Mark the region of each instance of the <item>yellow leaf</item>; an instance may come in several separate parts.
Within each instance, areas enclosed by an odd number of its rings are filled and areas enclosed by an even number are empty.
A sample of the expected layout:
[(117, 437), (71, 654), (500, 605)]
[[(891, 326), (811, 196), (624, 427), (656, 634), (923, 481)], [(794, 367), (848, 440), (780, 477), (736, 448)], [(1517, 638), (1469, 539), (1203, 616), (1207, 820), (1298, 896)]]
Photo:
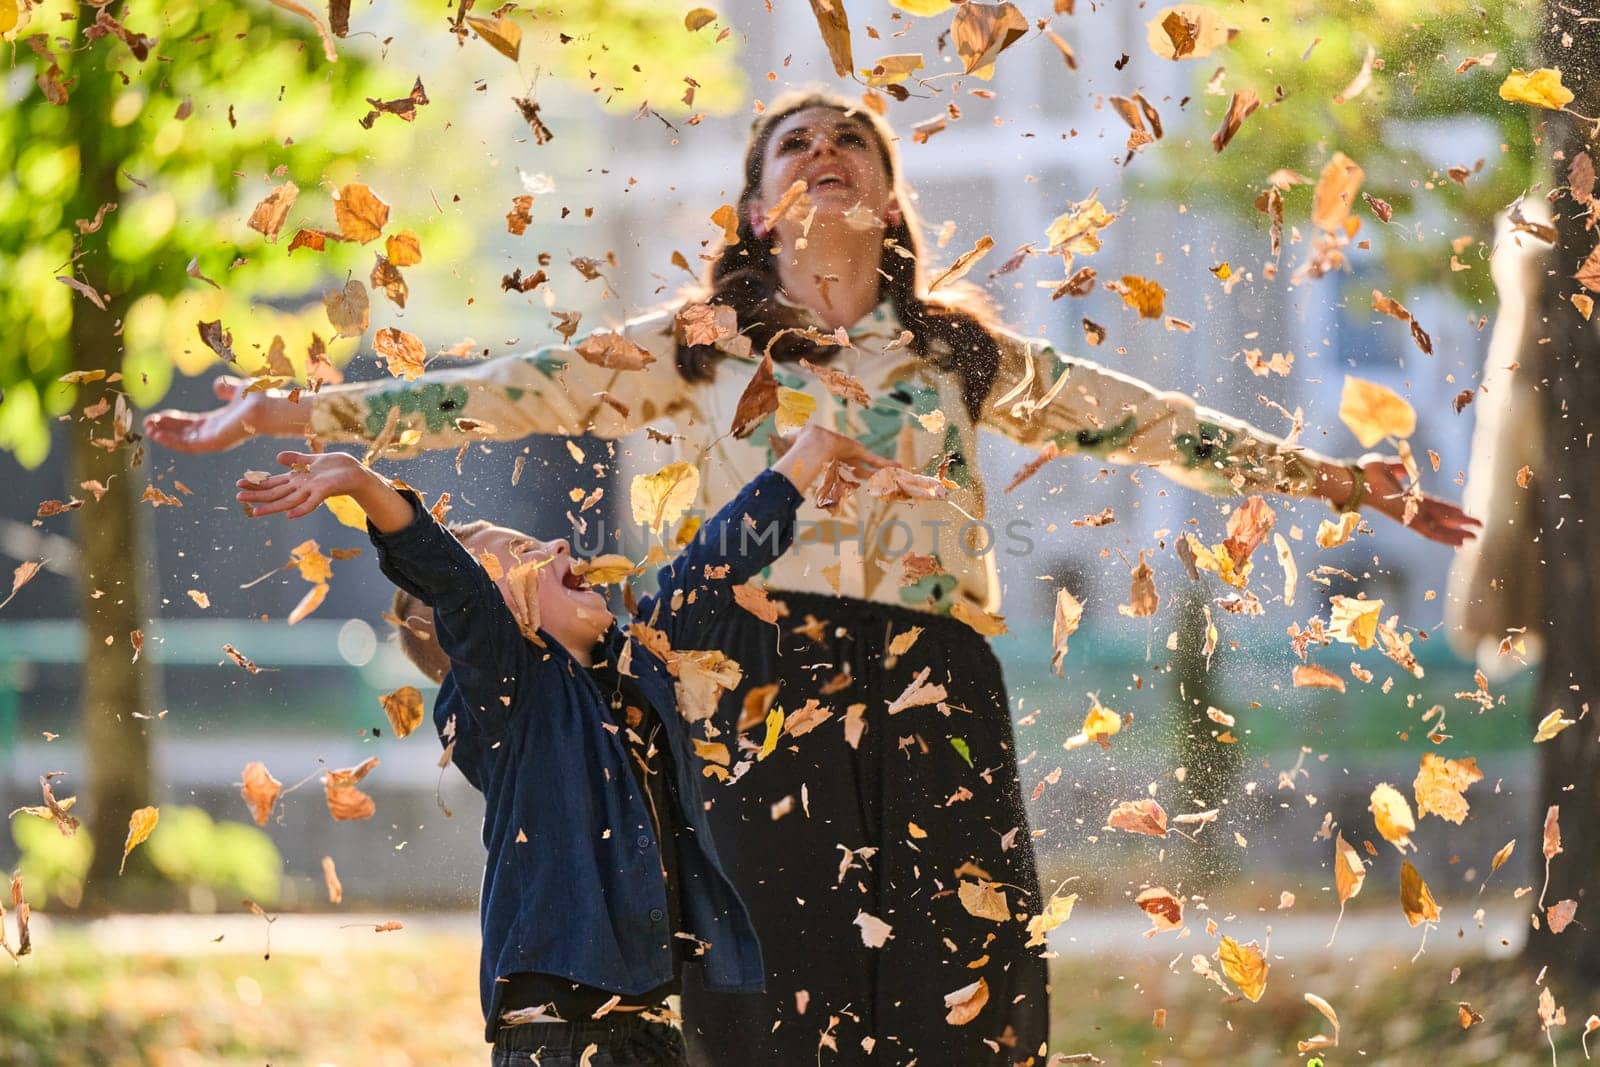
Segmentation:
[(1370, 448), (1387, 436), (1402, 438), (1410, 436), (1416, 428), (1416, 414), (1410, 403), (1393, 391), (1382, 385), (1347, 375), (1341, 397), (1339, 416), (1364, 448)]
[(388, 237), (385, 242), (385, 256), (395, 267), (403, 267), (415, 265), (421, 262), (422, 256), (419, 239), (413, 231), (405, 230)]
[(1074, 255), (1089, 255), (1101, 249), (1100, 232), (1118, 218), (1118, 213), (1109, 213), (1092, 193), (1088, 198), (1070, 205), (1069, 209), (1051, 222), (1045, 232), (1052, 254), (1061, 254), (1069, 265)]
[(159, 821), (159, 809), (155, 807), (144, 807), (135, 811), (130, 815), (128, 832), (121, 864), (119, 868), (119, 875), (123, 872), (127, 858), (133, 849), (148, 839)]
[(1029, 937), (1025, 947), (1038, 947), (1047, 944), (1046, 934), (1069, 919), (1077, 898), (1077, 894), (1070, 894), (1063, 897), (1052, 897), (1047, 903), (1043, 912), (1030, 918), (1027, 926)]
[(282, 786), (262, 762), (251, 762), (243, 769), (241, 795), (251, 809), (257, 826), (265, 825), (282, 791)]
[(809, 394), (800, 390), (780, 386), (777, 390), (778, 408), (776, 415), (776, 426), (780, 434), (787, 434), (800, 430), (807, 422), (816, 409), (816, 399)]
[(333, 195), (335, 215), (342, 236), (349, 240), (366, 243), (377, 238), (388, 221), (390, 209), (388, 204), (379, 197), (366, 184), (352, 183), (344, 186)]
[(1228, 43), (1239, 31), (1227, 25), (1215, 11), (1197, 5), (1184, 4), (1162, 9), (1146, 23), (1148, 47), (1158, 56), (1173, 61), (1204, 58), (1217, 48)]
[(1496, 852), (1491, 861), (1491, 873), (1498, 870), (1509, 858), (1513, 852), (1516, 844), (1516, 839), (1512, 839), (1504, 846)]
[(1499, 97), (1510, 102), (1521, 103), (1552, 110), (1560, 110), (1573, 101), (1575, 95), (1562, 84), (1560, 68), (1541, 68), (1530, 72), (1514, 69), (1506, 78), (1499, 88)]
[(1358, 895), (1363, 887), (1366, 870), (1364, 864), (1355, 848), (1347, 843), (1341, 832), (1336, 834), (1335, 877), (1337, 895), (1342, 907), (1344, 903)]
[(340, 523), (348, 527), (364, 532), (367, 528), (367, 518), (365, 512), (352, 497), (345, 495), (338, 495), (324, 499), (324, 504)]
[(1252, 1002), (1257, 1002), (1263, 995), (1270, 966), (1254, 941), (1242, 945), (1230, 936), (1223, 936), (1218, 948), (1218, 959), (1224, 974), (1235, 983), (1241, 993)]
[(4, 35), (6, 40), (14, 40), (15, 33), (27, 22), (29, 15), (27, 0), (0, 0), (0, 35)]
[(1127, 305), (1137, 310), (1142, 318), (1159, 318), (1163, 314), (1165, 293), (1163, 287), (1153, 280), (1133, 275), (1124, 275), (1118, 283), (1108, 283), (1108, 289), (1114, 284)]
[(962, 600), (956, 600), (951, 606), (950, 615), (965, 624), (978, 634), (984, 636), (997, 636), (1008, 632), (1004, 618), (989, 613)]
[(1534, 739), (1534, 743), (1542, 743), (1552, 739), (1568, 727), (1574, 724), (1575, 720), (1564, 718), (1563, 709), (1557, 709), (1544, 716), (1538, 725)]
[(1414, 786), (1418, 818), (1431, 813), (1457, 825), (1463, 824), (1470, 808), (1462, 793), (1473, 783), (1482, 780), (1483, 774), (1477, 767), (1475, 757), (1459, 761), (1440, 757), (1432, 753), (1423, 753)]
[(1416, 829), (1409, 804), (1403, 794), (1386, 783), (1380, 783), (1372, 792), (1369, 806), (1380, 834), (1403, 854), (1408, 846), (1414, 850), (1415, 846), (1408, 835)]
[(631, 560), (626, 556), (618, 554), (605, 554), (589, 560), (575, 560), (572, 566), (572, 572), (576, 575), (585, 578), (591, 586), (602, 586), (619, 584), (636, 571)]
[(1123, 719), (1114, 711), (1104, 707), (1095, 699), (1084, 721), (1082, 729), (1079, 733), (1068, 738), (1062, 747), (1071, 750), (1116, 734), (1120, 731)]
[(1335, 594), (1330, 599), (1330, 620), (1328, 631), (1334, 638), (1363, 650), (1373, 646), (1384, 601), (1380, 600), (1360, 600)]
[(781, 707), (775, 706), (767, 713), (765, 725), (766, 733), (757, 756), (758, 761), (763, 760), (769, 756), (775, 749), (782, 732), (782, 728), (785, 717)]
[(872, 68), (863, 68), (860, 73), (869, 86), (877, 87), (905, 81), (914, 72), (924, 68), (924, 57), (919, 53), (887, 55), (876, 60)]
[(923, 627), (914, 626), (909, 629), (895, 636), (890, 642), (888, 651), (890, 656), (895, 657), (902, 656), (908, 652), (923, 632)]
[(732, 246), (739, 243), (738, 229), (739, 225), (738, 213), (731, 205), (723, 204), (710, 217), (710, 221), (723, 229), (725, 245)]
[(907, 12), (912, 15), (922, 17), (930, 17), (942, 14), (949, 10), (954, 4), (954, 0), (889, 0), (891, 6)]
[(493, 19), (468, 15), (466, 22), (494, 49), (515, 62), (519, 58), (522, 33), (520, 27), (507, 18), (502, 17)]
[(424, 718), (424, 705), (422, 695), (416, 687), (408, 685), (380, 697), (385, 714), (397, 738), (404, 738), (414, 731)]
[(731, 754), (727, 744), (708, 742), (696, 738), (692, 739), (696, 755), (701, 759), (716, 766), (727, 767), (731, 761)]
[(987, 919), (999, 923), (1009, 923), (1011, 917), (1010, 910), (1003, 889), (995, 883), (962, 879), (958, 888), (958, 898), (967, 913), (977, 918)]
[(1403, 862), (1401, 874), (1401, 899), (1402, 907), (1409, 924), (1414, 927), (1424, 922), (1439, 922), (1441, 915), (1440, 909), (1416, 868), (1408, 860)]
[(636, 523), (648, 526), (653, 534), (659, 534), (664, 527), (677, 521), (695, 503), (700, 485), (700, 474), (697, 468), (686, 462), (680, 461), (669, 464), (653, 474), (636, 476), (632, 481), (630, 494), (633, 518)]

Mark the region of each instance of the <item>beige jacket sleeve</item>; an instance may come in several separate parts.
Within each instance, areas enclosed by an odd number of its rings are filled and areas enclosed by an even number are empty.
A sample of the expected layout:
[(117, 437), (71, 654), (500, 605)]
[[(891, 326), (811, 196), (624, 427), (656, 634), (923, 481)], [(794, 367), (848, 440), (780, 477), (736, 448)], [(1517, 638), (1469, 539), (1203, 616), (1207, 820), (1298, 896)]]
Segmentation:
[(671, 314), (636, 321), (623, 328), (623, 337), (653, 354), (654, 362), (639, 370), (610, 370), (587, 361), (572, 347), (556, 345), (460, 367), (430, 371), (411, 381), (395, 378), (325, 388), (311, 398), (311, 434), (332, 441), (370, 441), (382, 433), (393, 411), (398, 411), (396, 437), (413, 430), (420, 436), (408, 447), (418, 450), (457, 448), (466, 440), (515, 440), (531, 434), (622, 436), (671, 413), (687, 400), (687, 385), (676, 366)]
[(1034, 449), (1053, 445), (1064, 453), (1087, 453), (1112, 462), (1136, 463), (1152, 467), (1182, 485), (1217, 494), (1268, 492), (1299, 496), (1312, 495), (1317, 483), (1317, 467), (1327, 460), (1315, 452), (1291, 445), (1244, 422), (1199, 405), (1186, 393), (1157, 390), (1143, 381), (1084, 360), (1059, 355), (1048, 343), (1000, 334), (1000, 367), (981, 425)]

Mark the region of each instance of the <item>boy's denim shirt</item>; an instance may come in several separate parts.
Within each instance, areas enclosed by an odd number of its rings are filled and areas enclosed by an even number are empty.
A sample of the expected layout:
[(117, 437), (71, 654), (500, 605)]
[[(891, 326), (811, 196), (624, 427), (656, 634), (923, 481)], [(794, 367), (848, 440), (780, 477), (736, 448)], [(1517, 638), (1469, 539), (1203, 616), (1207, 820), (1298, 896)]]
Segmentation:
[[(554, 638), (541, 632), (545, 649), (524, 638), (496, 585), (472, 555), (408, 493), (417, 517), (408, 527), (388, 535), (368, 527), (386, 577), (434, 608), (437, 640), (453, 666), (441, 684), (433, 716), (443, 744), (453, 722), (455, 764), (486, 799), (483, 835), (487, 857), (481, 893), (482, 951), (479, 988), (490, 1041), (497, 1027), (502, 975), (540, 972), (626, 995), (648, 992), (672, 980), (681, 951), (669, 925), (659, 852), (646, 801), (638, 789), (607, 700), (590, 676)], [(676, 771), (675, 794), (681, 824), (679, 885), (685, 930), (707, 945), (698, 960), (706, 988), (730, 992), (759, 992), (764, 972), (755, 930), (713, 847), (701, 793), (699, 765), (664, 662), (613, 624), (603, 643), (613, 662), (631, 644), (631, 668), (642, 691), (660, 713)], [(641, 600), (637, 617), (664, 631), (673, 648), (693, 649), (716, 613), (735, 609), (731, 588), (754, 576), (791, 545), (801, 495), (784, 475), (768, 470), (748, 484), (659, 575), (659, 594)]]

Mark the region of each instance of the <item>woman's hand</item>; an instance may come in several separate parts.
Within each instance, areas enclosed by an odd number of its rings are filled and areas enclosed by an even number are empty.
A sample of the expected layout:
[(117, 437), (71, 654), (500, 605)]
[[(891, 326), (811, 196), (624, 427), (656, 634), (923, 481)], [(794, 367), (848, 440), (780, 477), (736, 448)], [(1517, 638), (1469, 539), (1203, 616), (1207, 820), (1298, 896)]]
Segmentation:
[(315, 454), (286, 451), (278, 454), (277, 463), (290, 469), (287, 473), (269, 476), (258, 480), (240, 479), (236, 484), (239, 491), (236, 495), (251, 518), (282, 512), (290, 519), (304, 518), (330, 497), (348, 495), (359, 504), (374, 526), (382, 532), (391, 533), (408, 526), (414, 519), (413, 506), (379, 475), (362, 465), (354, 456), (339, 452)]
[(1401, 480), (1406, 474), (1405, 464), (1398, 459), (1368, 454), (1358, 462), (1366, 481), (1366, 494), (1362, 504), (1406, 525), (1424, 538), (1456, 547), (1476, 537), (1482, 524), (1455, 504), (1427, 493), (1419, 496), (1415, 513), (1408, 523), (1405, 516), (1407, 504), (1406, 489)]
[(191, 453), (215, 453), (231, 448), (257, 435), (292, 436), (304, 433), (309, 424), (309, 405), (289, 401), (286, 395), (271, 390), (246, 393), (247, 381), (233, 376), (219, 376), (212, 386), (218, 398), (228, 403), (210, 412), (197, 413), (169, 409), (147, 415), (143, 424), (145, 435), (158, 444), (175, 451)]
[(786, 476), (803, 493), (829, 463), (837, 461), (849, 467), (864, 480), (880, 469), (899, 465), (871, 451), (854, 439), (809, 422), (794, 435), (787, 451), (773, 465), (774, 470)]

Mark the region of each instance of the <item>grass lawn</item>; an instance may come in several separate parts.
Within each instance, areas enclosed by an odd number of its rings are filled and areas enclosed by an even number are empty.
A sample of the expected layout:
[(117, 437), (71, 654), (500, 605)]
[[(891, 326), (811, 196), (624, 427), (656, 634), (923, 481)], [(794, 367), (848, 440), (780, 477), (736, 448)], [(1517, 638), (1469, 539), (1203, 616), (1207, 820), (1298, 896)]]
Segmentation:
[[(214, 926), (198, 916), (190, 944), (107, 951), (107, 938), (67, 924), (55, 925), (20, 966), (0, 965), (0, 1062), (10, 1067), (40, 1064), (260, 1065), (327, 1064), (391, 1067), (487, 1063), (478, 1020), (475, 938), (414, 923), (394, 934), (341, 928), (285, 946), (280, 932), (271, 959), (264, 959), (265, 930), (228, 933), (222, 945), (210, 942)], [(1207, 950), (1210, 941), (1198, 929), (1194, 936), (1111, 958), (1082, 956), (1055, 961), (1055, 1053), (1093, 1052), (1107, 1064), (1224, 1065), (1231, 1067), (1306, 1062), (1294, 1042), (1331, 1028), (1301, 997), (1308, 991), (1330, 1000), (1343, 1025), (1341, 1047), (1320, 1053), (1327, 1067), (1361, 1063), (1389, 1065), (1539, 1065), (1552, 1060), (1538, 1023), (1535, 978), (1512, 962), (1449, 956), (1448, 930), (1434, 932), (1427, 956), (1410, 964), (1414, 942), (1384, 954), (1313, 962), (1275, 960), (1260, 1003), (1232, 999), (1191, 971), (1190, 956)], [(1581, 1063), (1578, 1036), (1585, 1018), (1600, 1007), (1600, 991), (1555, 987), (1570, 1023), (1556, 1031), (1561, 1063)], [(1463, 1032), (1456, 1002), (1467, 1001), (1486, 1019)], [(1164, 1029), (1151, 1023), (1157, 1008), (1166, 1009)]]

